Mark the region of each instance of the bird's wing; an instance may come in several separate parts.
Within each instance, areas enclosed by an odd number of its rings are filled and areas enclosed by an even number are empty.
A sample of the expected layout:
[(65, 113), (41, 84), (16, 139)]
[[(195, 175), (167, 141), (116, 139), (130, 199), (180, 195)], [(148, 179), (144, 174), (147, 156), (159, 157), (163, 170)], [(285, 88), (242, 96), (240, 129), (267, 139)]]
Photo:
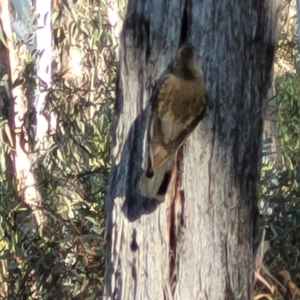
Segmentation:
[(191, 132), (197, 125), (201, 118), (205, 107), (205, 87), (202, 81), (197, 79), (190, 81), (184, 80), (173, 75), (169, 74), (161, 83), (158, 88), (152, 101), (152, 108), (149, 126), (149, 150), (151, 166), (153, 172), (161, 165), (168, 160), (170, 156), (174, 155), (179, 146), (181, 145)]

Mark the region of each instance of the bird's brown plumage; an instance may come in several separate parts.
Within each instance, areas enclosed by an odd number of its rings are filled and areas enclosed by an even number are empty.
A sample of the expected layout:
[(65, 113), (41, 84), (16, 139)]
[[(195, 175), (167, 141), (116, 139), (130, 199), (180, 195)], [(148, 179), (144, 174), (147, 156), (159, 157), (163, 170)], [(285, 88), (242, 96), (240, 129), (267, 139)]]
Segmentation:
[(174, 157), (178, 149), (184, 142), (197, 125), (203, 116), (207, 105), (206, 96), (206, 90), (201, 70), (198, 66), (195, 49), (189, 42), (181, 46), (173, 63), (169, 72), (158, 86), (151, 100), (151, 111), (148, 130), (148, 156), (149, 154), (148, 164), (147, 177), (151, 178), (161, 166)]

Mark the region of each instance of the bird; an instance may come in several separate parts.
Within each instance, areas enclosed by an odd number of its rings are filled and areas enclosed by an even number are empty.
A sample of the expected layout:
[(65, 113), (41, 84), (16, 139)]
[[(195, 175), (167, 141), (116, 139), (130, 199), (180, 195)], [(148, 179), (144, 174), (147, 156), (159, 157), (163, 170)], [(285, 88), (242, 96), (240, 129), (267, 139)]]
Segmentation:
[(163, 78), (158, 82), (153, 95), (150, 100), (150, 114), (147, 133), (148, 157), (148, 165), (146, 175), (149, 179), (162, 170), (165, 174), (159, 176), (163, 186), (159, 186), (160, 194), (165, 194), (170, 178), (170, 170), (177, 152), (204, 116), (207, 105), (207, 92), (201, 68), (197, 60), (197, 54), (195, 48), (189, 41), (181, 46), (177, 52), (175, 59), (171, 63)]

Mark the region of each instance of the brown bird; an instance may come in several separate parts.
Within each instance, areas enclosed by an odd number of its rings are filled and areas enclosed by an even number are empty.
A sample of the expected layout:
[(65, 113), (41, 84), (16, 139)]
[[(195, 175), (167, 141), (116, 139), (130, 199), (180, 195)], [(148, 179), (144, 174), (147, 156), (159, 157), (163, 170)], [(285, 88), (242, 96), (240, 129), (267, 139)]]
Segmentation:
[[(166, 168), (161, 168), (164, 164), (173, 165), (173, 160), (179, 147), (183, 144), (202, 118), (205, 112), (207, 103), (207, 94), (201, 69), (198, 65), (196, 53), (195, 49), (191, 43), (186, 43), (179, 48), (177, 55), (170, 68), (169, 72), (158, 85), (150, 102), (151, 110), (148, 128), (148, 168), (146, 173), (146, 177), (151, 178), (161, 169), (165, 172)], [(165, 177), (162, 181), (166, 181)], [(166, 188), (162, 189), (166, 192)]]

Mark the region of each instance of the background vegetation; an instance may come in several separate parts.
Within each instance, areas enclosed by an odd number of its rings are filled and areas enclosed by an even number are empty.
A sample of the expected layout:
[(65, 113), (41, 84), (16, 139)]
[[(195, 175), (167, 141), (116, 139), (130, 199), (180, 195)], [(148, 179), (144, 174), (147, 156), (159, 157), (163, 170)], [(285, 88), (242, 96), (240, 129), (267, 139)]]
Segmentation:
[[(27, 134), (26, 145), (42, 199), (45, 218), (43, 231), (36, 230), (32, 224), (32, 208), (22, 201), (16, 180), (13, 175), (10, 157), (13, 150), (10, 145), (9, 117), (10, 101), (8, 96), (9, 78), (7, 62), (1, 52), (4, 48), (5, 40), (2, 29), (0, 33), (0, 128), (1, 132), (0, 169), (0, 299), (100, 299), (103, 291), (105, 244), (105, 219), (104, 202), (109, 182), (111, 127), (113, 120), (113, 105), (115, 93), (116, 70), (118, 61), (118, 34), (126, 5), (125, 0), (116, 2), (93, 0), (87, 1), (79, 0), (75, 3), (55, 1), (51, 15), (54, 38), (52, 83), (44, 111), (47, 116), (54, 116), (56, 123), (49, 129), (47, 138), (42, 147), (32, 140), (30, 132), (35, 129), (32, 120), (33, 107), (28, 99), (24, 124)], [(261, 192), (259, 204), (260, 215), (258, 223), (259, 232), (256, 244), (259, 248), (256, 264), (255, 299), (285, 299), (295, 297), (300, 279), (299, 254), (300, 200), (300, 78), (297, 58), (298, 50), (297, 43), (295, 1), (288, 1), (283, 9), (283, 30), (275, 67), (275, 91), (272, 104), (275, 108), (273, 134), (273, 140), (266, 138), (263, 145), (261, 177)], [(32, 90), (36, 88), (35, 52), (30, 52), (26, 45), (30, 42), (15, 35), (15, 45), (20, 57), (20, 81), (30, 100)], [(120, 20), (113, 25), (109, 15), (113, 10)], [(271, 150), (270, 143), (275, 145), (275, 152)], [(11, 5), (12, 16), (16, 13)], [(33, 18), (29, 23), (35, 23)]]
[[(33, 107), (28, 99), (26, 118), (24, 125), (28, 134), (24, 147), (31, 147), (30, 161), (38, 182), (38, 189), (42, 196), (43, 210), (45, 217), (43, 231), (35, 230), (32, 220), (32, 209), (22, 201), (14, 178), (9, 157), (11, 149), (7, 140), (10, 135), (8, 118), (11, 105), (7, 92), (9, 85), (7, 66), (4, 61), (0, 69), (2, 112), (0, 116), (0, 127), (2, 131), (0, 155), (0, 299), (59, 299), (100, 299), (103, 291), (105, 244), (104, 236), (105, 226), (104, 204), (110, 168), (110, 133), (113, 116), (118, 41), (113, 34), (113, 29), (108, 17), (108, 2), (96, 0), (89, 1), (67, 2), (68, 6), (59, 1), (55, 1), (52, 13), (52, 22), (54, 38), (52, 83), (44, 110), (45, 116), (54, 116), (55, 122), (48, 132), (47, 141), (41, 146), (30, 140), (30, 132), (35, 129), (32, 120)], [(15, 44), (21, 60), (20, 78), (29, 98), (31, 90), (35, 88), (36, 77), (35, 62), (37, 53), (29, 51), (26, 46), (30, 41), (21, 39), (15, 34)], [(120, 1), (119, 6), (121, 19), (125, 4)], [(15, 13), (13, 4), (11, 14)], [(35, 22), (31, 19), (29, 25)]]
[(296, 1), (288, 1), (283, 5), (282, 20), (282, 30), (274, 68), (274, 78), (273, 93), (269, 102), (269, 111), (273, 112), (272, 116), (268, 116), (275, 125), (271, 127), (274, 132), (272, 140), (264, 138), (262, 156), (261, 179), (261, 193), (258, 205), (260, 214), (258, 225), (259, 232), (256, 245), (260, 245), (256, 259), (256, 268), (262, 276), (256, 275), (256, 294), (255, 299), (299, 299), (300, 269), (299, 259), (300, 249), (299, 239), (300, 211), (300, 94), (299, 56), (297, 26)]

